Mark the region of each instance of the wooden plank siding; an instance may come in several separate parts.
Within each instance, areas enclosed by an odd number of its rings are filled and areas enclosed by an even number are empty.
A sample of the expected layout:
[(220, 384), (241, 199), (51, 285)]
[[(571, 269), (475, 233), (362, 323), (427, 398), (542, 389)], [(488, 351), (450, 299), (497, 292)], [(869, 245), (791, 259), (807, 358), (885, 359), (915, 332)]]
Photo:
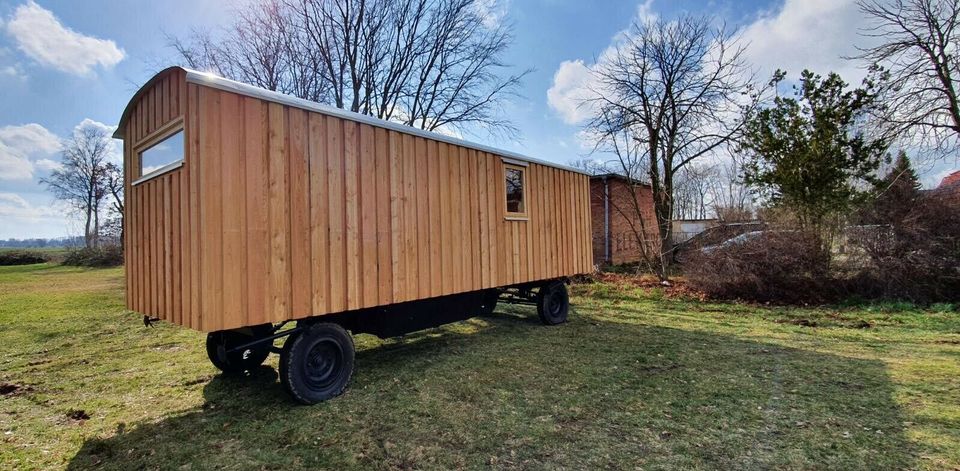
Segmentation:
[[(127, 307), (134, 311), (202, 331), (229, 329), (585, 273), (592, 269), (588, 176), (531, 162), (526, 165), (525, 201), (527, 220), (506, 219), (504, 163), (499, 155), (186, 81), (183, 71), (175, 69), (138, 93), (121, 133), (125, 138)], [(183, 127), (185, 135), (184, 166), (134, 185), (140, 146)]]

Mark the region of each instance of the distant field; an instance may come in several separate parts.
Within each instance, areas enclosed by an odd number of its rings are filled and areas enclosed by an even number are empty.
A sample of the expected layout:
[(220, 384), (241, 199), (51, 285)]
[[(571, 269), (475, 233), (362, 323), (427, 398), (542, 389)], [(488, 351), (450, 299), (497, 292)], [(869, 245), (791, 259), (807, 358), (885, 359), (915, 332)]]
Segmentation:
[(567, 325), (543, 328), (529, 308), (499, 308), (496, 314), (388, 342), (358, 335), (357, 371), (351, 388), (341, 398), (313, 407), (294, 406), (277, 382), (275, 357), (249, 378), (219, 376), (204, 356), (202, 334), (164, 324), (144, 329), (137, 316), (123, 311), (122, 269), (93, 270), (44, 265), (0, 268), (0, 469), (394, 469), (405, 468), (590, 469), (957, 469), (960, 465), (960, 316), (950, 305), (923, 312), (906, 307), (830, 309), (765, 308), (665, 298), (660, 291), (603, 282), (573, 287), (575, 311)]
[(0, 253), (4, 252), (17, 251), (29, 251), (45, 253), (65, 253), (70, 250), (70, 248), (64, 247), (49, 247), (27, 248), (18, 248), (0, 247)]

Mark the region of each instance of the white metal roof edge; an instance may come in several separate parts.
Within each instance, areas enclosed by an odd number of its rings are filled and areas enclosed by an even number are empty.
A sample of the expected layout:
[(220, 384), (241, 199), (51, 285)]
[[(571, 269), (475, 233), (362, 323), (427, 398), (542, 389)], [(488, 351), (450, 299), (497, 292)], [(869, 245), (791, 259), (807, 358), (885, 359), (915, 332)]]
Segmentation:
[(319, 113), (362, 123), (403, 133), (439, 141), (501, 156), (587, 175), (585, 171), (565, 165), (530, 157), (522, 154), (468, 141), (450, 136), (380, 119), (370, 116), (333, 107), (224, 78), (215, 75), (184, 68), (187, 82), (236, 93)]

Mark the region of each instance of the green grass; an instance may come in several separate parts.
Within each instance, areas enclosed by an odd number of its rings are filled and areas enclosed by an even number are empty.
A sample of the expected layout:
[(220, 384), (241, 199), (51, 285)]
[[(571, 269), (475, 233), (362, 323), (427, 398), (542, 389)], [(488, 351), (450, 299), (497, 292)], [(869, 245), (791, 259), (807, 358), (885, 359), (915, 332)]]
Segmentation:
[(340, 398), (312, 407), (293, 405), (277, 382), (275, 357), (248, 378), (219, 376), (204, 356), (201, 334), (165, 324), (148, 329), (123, 308), (122, 272), (35, 265), (0, 269), (0, 382), (21, 388), (0, 398), (0, 469), (157, 469), (476, 468), (539, 469), (569, 468), (856, 469), (952, 469), (960, 467), (960, 315), (949, 306), (924, 311), (902, 306), (791, 309), (670, 299), (658, 291), (597, 283), (573, 287), (575, 310), (568, 325), (542, 327), (530, 308), (501, 307), (495, 315), (385, 342), (358, 335), (357, 369), (351, 388)]

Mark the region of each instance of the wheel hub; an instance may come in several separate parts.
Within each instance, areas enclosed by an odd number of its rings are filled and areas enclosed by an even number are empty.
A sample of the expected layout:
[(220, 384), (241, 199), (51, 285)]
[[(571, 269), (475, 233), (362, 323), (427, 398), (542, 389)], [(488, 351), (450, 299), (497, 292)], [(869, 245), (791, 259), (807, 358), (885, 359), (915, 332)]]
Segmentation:
[(305, 365), (305, 372), (306, 380), (313, 388), (323, 388), (335, 382), (342, 362), (342, 352), (337, 343), (326, 339), (317, 342), (310, 350), (307, 361)]

